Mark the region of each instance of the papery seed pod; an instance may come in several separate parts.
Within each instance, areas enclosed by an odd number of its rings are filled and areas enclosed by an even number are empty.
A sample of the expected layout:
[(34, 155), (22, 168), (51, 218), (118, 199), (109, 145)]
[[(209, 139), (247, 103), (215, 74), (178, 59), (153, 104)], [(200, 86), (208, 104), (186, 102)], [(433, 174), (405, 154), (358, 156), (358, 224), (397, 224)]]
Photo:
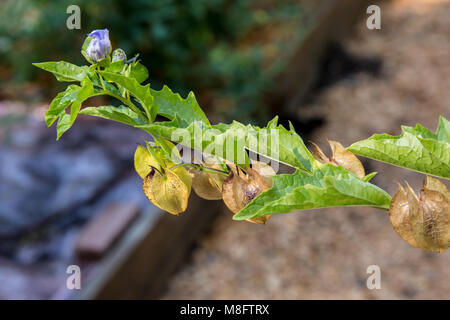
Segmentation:
[(263, 179), (269, 187), (272, 187), (273, 183), (272, 177), (277, 174), (276, 173), (273, 168), (269, 165), (265, 163), (257, 161), (252, 161), (252, 169), (256, 171)]
[(192, 183), (192, 179), (186, 169), (182, 166), (176, 166), (176, 164), (169, 160), (164, 160), (164, 168), (162, 168), (155, 156), (161, 156), (162, 149), (154, 149), (152, 155), (143, 145), (138, 145), (134, 157), (134, 165), (136, 171), (142, 179), (145, 179), (152, 169), (155, 168), (160, 171), (164, 171), (165, 168), (173, 168), (172, 171), (176, 174), (191, 188)]
[(404, 188), (399, 184), (399, 188), (398, 192), (394, 196), (390, 205), (390, 220), (392, 225), (394, 229), (406, 242), (415, 247), (419, 247), (416, 241), (410, 221), (410, 206), (414, 206), (418, 205), (414, 201), (409, 204), (407, 194)]
[[(207, 200), (218, 200), (222, 199), (222, 184), (226, 177), (218, 172), (222, 170), (217, 161), (213, 156), (206, 154), (202, 154), (202, 166), (207, 169), (203, 170), (199, 170), (191, 168), (189, 172), (192, 178), (192, 186), (196, 194), (200, 197)], [(206, 170), (209, 169), (217, 170), (217, 174), (211, 170)]]
[(225, 204), (231, 212), (236, 213), (240, 211), (240, 209), (236, 202), (234, 193), (235, 193), (234, 189), (235, 189), (236, 180), (240, 178), (237, 175), (234, 171), (231, 171), (230, 175), (224, 180), (224, 182), (222, 186), (222, 197)]
[(95, 63), (105, 58), (109, 55), (111, 49), (111, 45), (109, 37), (109, 29), (96, 29), (87, 35), (92, 38), (87, 48), (86, 49), (86, 53), (89, 58)]
[(407, 183), (406, 190), (400, 185), (399, 190), (393, 198), (390, 207), (390, 219), (394, 229), (404, 240), (414, 247), (437, 252), (444, 252), (450, 245), (450, 200), (449, 193), (445, 185), (437, 179), (427, 176), (427, 180), (423, 190), (423, 196), (418, 197)]
[(140, 145), (138, 145), (134, 156), (134, 164), (136, 172), (137, 172), (142, 179), (145, 179), (152, 169), (153, 166), (159, 170), (160, 170), (160, 167), (157, 161), (148, 151), (144, 146)]
[[(232, 171), (227, 179), (223, 182), (222, 189), (222, 196), (225, 204), (233, 213), (237, 213), (242, 209), (258, 195), (270, 188), (270, 187), (256, 171), (250, 168), (245, 168), (246, 172), (245, 174), (238, 166), (236, 169)], [(249, 219), (246, 221), (263, 224), (270, 218), (270, 214), (266, 216)]]
[(450, 199), (450, 193), (447, 188), (446, 185), (439, 180), (430, 176), (427, 176), (427, 180), (425, 185), (424, 186), (424, 192), (425, 190), (425, 189), (435, 191), (442, 193), (445, 197), (446, 199)]
[(258, 217), (246, 219), (246, 221), (258, 224), (264, 224), (270, 219), (272, 215), (269, 214), (261, 217)]
[(347, 170), (355, 174), (358, 178), (362, 179), (365, 175), (365, 171), (363, 166), (359, 159), (351, 152), (344, 148), (340, 143), (336, 141), (328, 140), (330, 146), (332, 151), (332, 157), (327, 157), (322, 151), (315, 143), (311, 142), (313, 146), (312, 153), (316, 160), (322, 163), (330, 163), (336, 166), (340, 165)]
[(221, 175), (205, 171), (196, 170), (191, 168), (189, 172), (192, 178), (192, 187), (197, 195), (202, 198), (208, 200), (218, 200), (222, 199), (222, 185), (225, 177)]
[(182, 166), (177, 166), (179, 167), (172, 168), (171, 171), (176, 174), (187, 187), (188, 189), (188, 193), (189, 195), (192, 187), (192, 178), (189, 174), (188, 170), (187, 170)]
[[(144, 193), (151, 202), (158, 207), (172, 214), (178, 215), (186, 210), (187, 208), (190, 191), (190, 185), (185, 182), (182, 177), (181, 177), (170, 169), (165, 169), (163, 173), (153, 168), (144, 180), (143, 185)], [(182, 168), (187, 173), (186, 170)]]
[(309, 142), (312, 144), (313, 148), (311, 152), (315, 159), (318, 161), (322, 163), (329, 163), (331, 162), (330, 158), (329, 158), (326, 156), (318, 145), (311, 141)]

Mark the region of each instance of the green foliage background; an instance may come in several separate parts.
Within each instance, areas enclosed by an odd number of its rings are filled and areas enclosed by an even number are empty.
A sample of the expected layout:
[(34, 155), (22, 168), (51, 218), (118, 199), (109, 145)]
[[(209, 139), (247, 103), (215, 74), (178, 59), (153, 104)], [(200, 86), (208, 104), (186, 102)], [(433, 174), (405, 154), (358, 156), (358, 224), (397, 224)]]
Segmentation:
[[(254, 116), (264, 117), (264, 103), (262, 93), (270, 90), (275, 70), (262, 69), (264, 53), (259, 46), (253, 46), (245, 50), (236, 50), (236, 45), (254, 29), (279, 21), (300, 18), (302, 11), (298, 0), (263, 1), (251, 0), (138, 0), (129, 1), (113, 0), (32, 0), (2, 0), (0, 4), (0, 63), (10, 71), (3, 80), (14, 80), (21, 81), (33, 79), (36, 75), (36, 69), (31, 67), (31, 63), (38, 61), (61, 60), (71, 61), (78, 65), (84, 63), (79, 54), (79, 48), (86, 34), (96, 28), (109, 28), (114, 48), (120, 45), (130, 56), (140, 52), (142, 59), (149, 69), (153, 80), (152, 87), (160, 88), (163, 82), (184, 96), (191, 90), (201, 93), (204, 89), (214, 90), (225, 100), (231, 100), (234, 107), (226, 111), (226, 117), (246, 120)], [(67, 7), (73, 4), (81, 7), (81, 30), (70, 30), (66, 29)]]

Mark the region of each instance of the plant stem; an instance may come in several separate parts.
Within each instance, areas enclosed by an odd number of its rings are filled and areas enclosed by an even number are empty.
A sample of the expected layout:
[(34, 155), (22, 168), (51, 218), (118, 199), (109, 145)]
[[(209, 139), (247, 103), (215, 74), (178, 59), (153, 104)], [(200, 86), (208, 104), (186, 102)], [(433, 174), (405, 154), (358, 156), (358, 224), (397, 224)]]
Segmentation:
[(142, 112), (139, 108), (135, 106), (132, 102), (110, 91), (106, 90), (104, 91), (99, 93), (92, 96), (104, 95), (108, 95), (119, 100), (125, 105), (131, 109), (141, 117), (144, 119), (148, 119)]
[(213, 173), (220, 174), (227, 176), (228, 176), (229, 173), (224, 171), (207, 167), (198, 164), (180, 163), (182, 164), (178, 164), (170, 168), (171, 169), (172, 169), (179, 166), (184, 166), (191, 167), (195, 169), (205, 171), (209, 171)]
[(104, 83), (102, 75), (98, 73), (101, 84), (104, 91), (107, 91), (105, 86)]
[[(145, 116), (144, 115), (139, 108), (134, 105), (129, 98), (128, 91), (124, 90), (126, 91), (124, 93), (125, 97), (120, 97), (122, 96), (117, 95), (110, 91), (106, 89), (102, 75), (98, 73), (99, 78), (101, 83), (101, 85), (104, 91), (98, 95), (105, 94), (111, 96), (119, 100), (131, 109), (140, 116), (145, 119), (146, 117), (148, 120), (152, 120), (147, 116), (149, 115)], [(96, 70), (100, 70), (99, 66)], [(126, 97), (128, 98), (126, 100), (125, 96)]]

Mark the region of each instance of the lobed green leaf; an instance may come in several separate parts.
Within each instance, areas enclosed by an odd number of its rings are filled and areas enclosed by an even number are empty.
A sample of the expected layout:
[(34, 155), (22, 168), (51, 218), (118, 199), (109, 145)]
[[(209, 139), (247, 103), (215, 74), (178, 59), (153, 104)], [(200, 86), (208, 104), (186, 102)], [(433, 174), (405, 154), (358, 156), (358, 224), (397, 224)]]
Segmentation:
[(439, 177), (443, 178), (450, 179), (450, 122), (441, 116), (436, 133), (434, 133), (419, 124), (414, 128), (412, 127), (402, 126), (402, 134), (399, 136), (393, 136), (386, 134), (376, 134), (369, 138), (352, 144), (348, 149), (353, 153), (380, 161), (386, 162), (397, 166)]
[(72, 82), (76, 81), (77, 82), (82, 81), (86, 77), (87, 73), (86, 68), (80, 67), (70, 63), (63, 61), (57, 62), (51, 62), (33, 63), (33, 65), (37, 67), (50, 72), (54, 74), (54, 75), (58, 81), (68, 82)]
[(65, 113), (64, 110), (60, 115), (57, 124), (57, 141), (61, 137), (63, 133), (70, 129), (71, 125), (70, 124), (70, 115)]
[(133, 111), (127, 107), (123, 106), (115, 107), (117, 106), (101, 106), (97, 107), (89, 107), (83, 108), (80, 112), (80, 114), (95, 116), (111, 120), (133, 126), (142, 125), (146, 123), (146, 121)]
[(329, 164), (324, 164), (313, 169), (312, 174), (307, 173), (299, 170), (292, 174), (284, 174), (273, 176), (273, 187), (259, 195), (244, 208), (233, 217), (234, 220), (242, 220), (264, 216), (268, 214), (285, 213), (295, 210), (299, 210), (343, 206), (370, 206), (387, 210), (389, 209), (391, 198), (385, 191), (374, 185), (360, 179), (340, 166), (336, 166)]
[(221, 124), (212, 126), (208, 126), (200, 121), (194, 121), (184, 128), (178, 125), (188, 124), (176, 114), (172, 121), (168, 122), (158, 122), (138, 127), (154, 135), (162, 137), (193, 149), (217, 156), (232, 162), (241, 164), (248, 163), (248, 156), (246, 150), (262, 155), (301, 170), (308, 171), (312, 170), (312, 165), (315, 161), (303, 142), (301, 138), (292, 128), (288, 131), (282, 126), (277, 124), (277, 117), (272, 120), (265, 128), (249, 125), (246, 126), (236, 121), (230, 124)]
[(141, 83), (148, 79), (149, 75), (148, 69), (145, 66), (138, 62), (134, 63), (133, 62), (130, 66), (130, 77), (134, 78), (140, 83)]
[(123, 75), (111, 72), (105, 71), (98, 71), (106, 80), (114, 82), (121, 86), (130, 92), (138, 101), (141, 105), (150, 121), (152, 122), (154, 121), (158, 111), (158, 107), (153, 102), (153, 97), (150, 91), (150, 85), (148, 84), (144, 86), (140, 85), (138, 81), (134, 78), (130, 78)]
[(64, 110), (76, 99), (81, 87), (77, 85), (69, 85), (64, 92), (60, 92), (52, 101), (48, 109), (45, 114), (45, 119), (46, 125), (50, 127), (58, 118), (62, 111)]
[(183, 128), (187, 127), (195, 121), (202, 123), (206, 128), (211, 126), (209, 121), (197, 102), (195, 96), (191, 91), (185, 100), (178, 94), (173, 92), (169, 87), (165, 86), (159, 91), (151, 89), (152, 96), (154, 97), (154, 103), (159, 106), (158, 114), (174, 121), (171, 125)]
[(94, 88), (92, 82), (86, 77), (82, 82), (82, 87), (78, 91), (74, 92), (74, 99), (71, 106), (70, 115), (66, 114), (64, 109), (59, 116), (60, 118), (57, 125), (57, 140), (73, 125), (80, 110), (82, 103), (87, 99), (95, 94)]

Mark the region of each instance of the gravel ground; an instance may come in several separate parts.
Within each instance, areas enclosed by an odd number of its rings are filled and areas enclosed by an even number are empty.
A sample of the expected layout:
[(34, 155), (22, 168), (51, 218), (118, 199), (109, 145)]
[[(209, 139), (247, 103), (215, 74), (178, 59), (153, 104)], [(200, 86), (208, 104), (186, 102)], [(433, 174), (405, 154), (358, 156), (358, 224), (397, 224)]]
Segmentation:
[[(385, 212), (369, 208), (332, 208), (273, 216), (265, 226), (233, 221), (230, 213), (225, 213), (217, 220), (210, 233), (201, 239), (190, 260), (171, 281), (163, 298), (168, 299), (426, 299), (450, 299), (450, 251), (441, 255), (424, 251), (411, 247), (394, 232)], [(312, 139), (325, 148), (325, 138), (338, 140), (346, 145), (375, 133), (399, 134), (401, 124), (412, 125), (419, 122), (435, 130), (439, 114), (450, 117), (450, 37), (450, 1), (398, 0), (385, 3), (382, 7), (382, 30), (372, 31), (365, 28), (365, 21), (360, 21), (356, 35), (345, 44), (346, 49), (358, 56), (379, 56), (383, 60), (382, 75), (376, 78), (361, 74), (340, 82), (320, 94), (311, 104), (298, 110), (301, 117), (318, 115), (326, 117), (326, 124), (313, 133)], [(424, 175), (367, 160), (363, 160), (367, 171), (380, 171), (373, 181), (393, 194), (396, 190), (395, 182), (407, 179), (414, 188), (420, 188)], [(369, 290), (366, 285), (368, 275), (366, 271), (369, 265), (378, 265), (381, 270), (381, 290)]]

